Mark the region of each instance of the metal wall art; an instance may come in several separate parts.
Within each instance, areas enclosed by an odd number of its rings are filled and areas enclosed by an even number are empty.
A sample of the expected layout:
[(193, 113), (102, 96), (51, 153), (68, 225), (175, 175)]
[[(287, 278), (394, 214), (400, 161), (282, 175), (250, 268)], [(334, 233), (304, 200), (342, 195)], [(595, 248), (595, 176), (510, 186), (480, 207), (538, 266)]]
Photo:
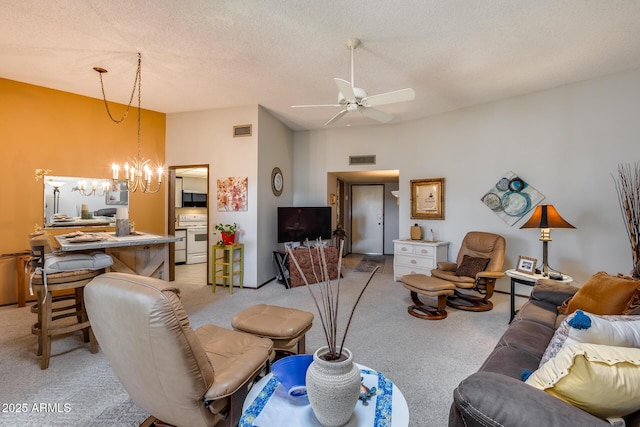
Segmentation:
[(508, 224), (512, 226), (546, 197), (514, 173), (508, 170), (497, 182), (481, 199), (483, 203), (489, 207), (495, 213)]

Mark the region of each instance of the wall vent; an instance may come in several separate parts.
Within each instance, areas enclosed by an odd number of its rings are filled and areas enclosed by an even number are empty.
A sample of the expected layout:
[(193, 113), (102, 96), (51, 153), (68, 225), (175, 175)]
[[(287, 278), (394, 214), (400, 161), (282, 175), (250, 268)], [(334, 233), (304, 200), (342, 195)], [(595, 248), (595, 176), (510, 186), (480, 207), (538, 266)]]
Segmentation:
[(374, 155), (363, 155), (359, 156), (349, 156), (349, 164), (352, 165), (366, 165), (364, 164), (375, 165), (376, 163), (376, 156)]
[(253, 125), (250, 124), (246, 125), (237, 125), (233, 127), (233, 137), (240, 137), (251, 136), (252, 134), (252, 126)]

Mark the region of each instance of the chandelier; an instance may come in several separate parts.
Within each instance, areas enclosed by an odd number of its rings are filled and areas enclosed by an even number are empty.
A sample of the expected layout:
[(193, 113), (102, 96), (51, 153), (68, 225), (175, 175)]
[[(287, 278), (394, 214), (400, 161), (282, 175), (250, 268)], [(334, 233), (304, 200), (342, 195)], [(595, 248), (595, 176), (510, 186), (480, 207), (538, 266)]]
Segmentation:
[[(107, 112), (111, 120), (119, 125), (127, 116), (131, 106), (136, 90), (138, 95), (137, 100), (137, 108), (138, 112), (137, 123), (137, 154), (136, 158), (130, 160), (121, 168), (120, 165), (114, 162), (111, 167), (112, 171), (112, 180), (111, 191), (124, 191), (135, 192), (139, 190), (143, 193), (157, 193), (161, 187), (163, 174), (163, 170), (162, 166), (158, 166), (155, 172), (157, 184), (152, 184), (154, 173), (149, 160), (141, 157), (141, 53), (138, 52), (138, 61), (136, 75), (130, 99), (126, 109), (123, 115), (120, 119), (115, 119), (111, 113), (106, 97), (102, 75), (108, 71), (105, 68), (97, 67), (92, 68), (100, 74), (100, 81), (103, 99)], [(123, 178), (119, 177), (121, 169), (123, 170)]]
[(104, 180), (99, 184), (97, 180), (92, 180), (90, 188), (87, 186), (87, 182), (84, 180), (79, 180), (77, 186), (73, 187), (71, 191), (77, 191), (81, 194), (85, 196), (96, 196), (101, 197), (106, 195), (108, 191), (110, 191), (113, 185), (108, 180)]

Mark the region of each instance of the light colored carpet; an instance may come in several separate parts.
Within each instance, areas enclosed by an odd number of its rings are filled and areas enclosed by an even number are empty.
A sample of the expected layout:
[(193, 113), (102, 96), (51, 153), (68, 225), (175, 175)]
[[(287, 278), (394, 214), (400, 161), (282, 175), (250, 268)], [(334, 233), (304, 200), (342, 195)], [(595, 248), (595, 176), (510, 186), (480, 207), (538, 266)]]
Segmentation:
[[(462, 379), (477, 370), (507, 327), (509, 307), (508, 295), (494, 294), (494, 310), (483, 313), (472, 313), (449, 309), (449, 318), (439, 321), (427, 321), (408, 316), (406, 309), (410, 302), (409, 292), (398, 282), (393, 282), (392, 268), (385, 268), (384, 272), (376, 275), (363, 297), (354, 317), (346, 344), (353, 352), (357, 362), (380, 371), (397, 384), (408, 402), (411, 427), (446, 427), (453, 390)], [(0, 324), (2, 328), (0, 339), (0, 404), (18, 404), (23, 412), (16, 412), (16, 407), (0, 407), (0, 426), (136, 426), (148, 416), (131, 401), (111, 370), (102, 352), (92, 355), (78, 334), (55, 339), (52, 348), (53, 355), (48, 370), (40, 371), (36, 339), (29, 331), (35, 317), (28, 308), (0, 307)], [(214, 295), (198, 274), (184, 276), (175, 284), (182, 289), (182, 299), (194, 328), (207, 323), (228, 327), (234, 314), (258, 302), (293, 307), (316, 313), (306, 286), (286, 290), (282, 284), (272, 282), (258, 290), (235, 289), (233, 295), (219, 286)], [(353, 271), (359, 261), (358, 257), (349, 256), (344, 259), (345, 276), (342, 280), (341, 296), (342, 320), (338, 327), (344, 327), (347, 308), (353, 302), (369, 274)], [(307, 336), (307, 352), (313, 352), (324, 343), (320, 324), (316, 322)]]

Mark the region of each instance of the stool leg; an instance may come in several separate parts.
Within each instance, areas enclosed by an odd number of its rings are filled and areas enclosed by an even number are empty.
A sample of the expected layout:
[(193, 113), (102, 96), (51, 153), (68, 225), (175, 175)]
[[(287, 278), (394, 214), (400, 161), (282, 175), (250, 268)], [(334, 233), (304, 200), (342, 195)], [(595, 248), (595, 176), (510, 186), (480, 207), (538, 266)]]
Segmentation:
[(37, 327), (39, 331), (37, 334), (38, 343), (37, 356), (42, 356), (43, 341), (42, 334), (42, 328), (43, 308), (41, 302), (43, 297), (42, 293), (44, 292), (42, 290), (38, 290), (36, 293), (37, 300), (36, 304), (37, 322)]
[(48, 368), (50, 355), (51, 355), (51, 337), (49, 334), (49, 328), (52, 317), (52, 302), (53, 296), (51, 292), (43, 292), (40, 294), (44, 296), (45, 301), (39, 300), (41, 312), (42, 310), (41, 329), (40, 333), (42, 344), (42, 350), (41, 369), (43, 370)]
[(412, 316), (428, 320), (440, 320), (447, 317), (446, 306), (446, 295), (437, 295), (437, 308), (423, 303), (416, 292), (411, 291), (410, 294), (414, 305), (408, 307), (407, 311)]
[(306, 334), (304, 334), (299, 340), (297, 344), (297, 353), (300, 354), (305, 354), (306, 352)]
[[(88, 318), (85, 309), (84, 304), (83, 287), (75, 289), (76, 306), (75, 304), (77, 315), (77, 320), (79, 324), (80, 324), (88, 320)], [(82, 329), (83, 339), (84, 343), (90, 342), (89, 328)]]

